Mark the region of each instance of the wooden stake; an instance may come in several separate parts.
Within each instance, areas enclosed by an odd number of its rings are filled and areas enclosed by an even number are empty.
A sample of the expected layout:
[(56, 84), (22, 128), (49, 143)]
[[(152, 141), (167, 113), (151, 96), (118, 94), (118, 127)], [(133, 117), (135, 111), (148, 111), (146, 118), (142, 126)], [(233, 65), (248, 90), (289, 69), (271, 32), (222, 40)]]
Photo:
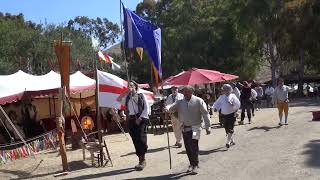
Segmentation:
[[(58, 46), (59, 53), (57, 54), (60, 65), (61, 86), (59, 93), (60, 108), (58, 108), (58, 113), (59, 115), (57, 119), (56, 117), (56, 124), (58, 132), (58, 136), (60, 149), (59, 150), (62, 162), (63, 170), (63, 172), (67, 172), (69, 168), (68, 167), (67, 157), (65, 143), (64, 135), (65, 137), (64, 130), (64, 121), (65, 123), (64, 115), (65, 113), (64, 104), (66, 89), (66, 84), (64, 84), (62, 73), (62, 68), (61, 68), (63, 63), (61, 62), (64, 60), (64, 56), (65, 54), (63, 53), (64, 45), (66, 44), (63, 44), (63, 34), (61, 31), (60, 41), (56, 42), (55, 41), (55, 47), (56, 46)], [(56, 44), (56, 43), (60, 43), (58, 44)]]

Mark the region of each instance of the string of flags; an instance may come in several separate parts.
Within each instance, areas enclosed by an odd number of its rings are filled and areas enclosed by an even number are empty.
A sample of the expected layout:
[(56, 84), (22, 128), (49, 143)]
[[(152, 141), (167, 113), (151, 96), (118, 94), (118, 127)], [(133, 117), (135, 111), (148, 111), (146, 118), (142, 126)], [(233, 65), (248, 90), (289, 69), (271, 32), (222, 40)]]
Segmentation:
[(121, 66), (114, 62), (112, 57), (110, 56), (109, 56), (107, 52), (98, 51), (99, 60), (106, 62), (107, 64), (111, 64), (112, 65), (112, 69), (115, 70), (120, 70), (121, 68)]
[[(49, 149), (56, 148), (59, 142), (58, 139), (56, 130), (54, 130), (40, 136), (36, 139), (32, 141), (27, 143), (27, 145), (24, 145), (14, 149), (6, 150), (0, 150), (0, 165), (3, 164), (7, 163), (9, 161), (13, 161), (21, 158), (25, 158), (33, 154), (31, 152), (36, 153), (45, 150)], [(9, 145), (5, 147), (9, 147), (13, 145)]]

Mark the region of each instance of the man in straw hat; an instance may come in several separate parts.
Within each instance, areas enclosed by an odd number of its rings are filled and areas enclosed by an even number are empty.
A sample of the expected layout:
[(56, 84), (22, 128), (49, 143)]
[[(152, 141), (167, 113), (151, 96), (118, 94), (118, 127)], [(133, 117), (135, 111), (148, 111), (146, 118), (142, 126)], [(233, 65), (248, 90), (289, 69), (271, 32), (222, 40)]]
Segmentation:
[(182, 130), (184, 142), (190, 165), (187, 171), (194, 175), (197, 174), (197, 170), (199, 162), (198, 158), (199, 150), (198, 142), (200, 138), (201, 128), (202, 119), (204, 119), (206, 131), (206, 135), (210, 134), (210, 123), (209, 114), (205, 102), (200, 98), (193, 95), (194, 91), (193, 86), (187, 86), (183, 88), (184, 99), (176, 101), (172, 106), (166, 106), (165, 110), (171, 112), (171, 113), (178, 112), (179, 115), (178, 118), (182, 124)]
[(221, 119), (222, 119), (226, 134), (227, 134), (227, 140), (226, 147), (229, 148), (230, 146), (235, 144), (233, 136), (234, 134), (234, 126), (236, 119), (236, 112), (240, 107), (240, 102), (236, 95), (232, 93), (233, 90), (230, 84), (224, 84), (222, 87), (222, 94), (216, 101), (213, 105), (214, 110), (217, 111), (221, 110)]
[[(172, 126), (175, 136), (176, 140), (176, 144), (174, 145), (178, 148), (181, 148), (182, 146), (181, 142), (182, 138), (181, 123), (178, 118), (178, 112), (171, 114), (171, 118)], [(173, 104), (178, 100), (182, 100), (184, 97), (184, 95), (178, 92), (178, 88), (177, 87), (173, 87), (171, 88), (172, 94), (169, 95), (166, 100), (166, 106), (169, 106)]]

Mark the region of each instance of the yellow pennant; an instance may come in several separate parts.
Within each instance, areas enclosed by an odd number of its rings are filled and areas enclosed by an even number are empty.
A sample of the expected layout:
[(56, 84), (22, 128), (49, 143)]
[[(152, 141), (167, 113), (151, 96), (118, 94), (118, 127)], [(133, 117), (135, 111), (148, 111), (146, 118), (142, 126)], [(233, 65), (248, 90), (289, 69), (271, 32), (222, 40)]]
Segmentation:
[(142, 61), (143, 55), (143, 48), (136, 48), (137, 53), (140, 59), (140, 61)]

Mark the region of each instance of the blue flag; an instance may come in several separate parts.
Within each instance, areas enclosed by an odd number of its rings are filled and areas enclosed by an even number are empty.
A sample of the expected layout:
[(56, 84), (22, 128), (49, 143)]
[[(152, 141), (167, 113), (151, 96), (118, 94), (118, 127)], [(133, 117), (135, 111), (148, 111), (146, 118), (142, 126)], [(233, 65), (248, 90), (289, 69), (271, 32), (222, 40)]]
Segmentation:
[(148, 51), (148, 53), (152, 60), (152, 62), (160, 78), (162, 78), (161, 57), (161, 29), (158, 27), (140, 17), (136, 14), (130, 10), (128, 9), (123, 5), (124, 21), (125, 38), (125, 42), (124, 43), (126, 48), (135, 48), (139, 47), (144, 48)]

